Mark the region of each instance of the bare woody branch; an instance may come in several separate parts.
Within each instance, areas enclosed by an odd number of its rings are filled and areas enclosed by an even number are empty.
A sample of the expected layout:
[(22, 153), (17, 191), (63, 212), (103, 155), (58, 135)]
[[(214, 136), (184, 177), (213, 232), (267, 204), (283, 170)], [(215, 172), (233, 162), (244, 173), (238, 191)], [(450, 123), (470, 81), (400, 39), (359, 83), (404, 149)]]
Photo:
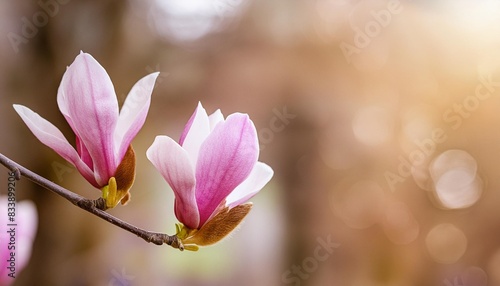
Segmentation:
[(166, 234), (147, 231), (121, 220), (106, 212), (104, 200), (100, 198), (96, 200), (90, 200), (68, 190), (41, 176), (22, 166), (0, 153), (0, 163), (12, 172), (16, 179), (16, 180), (20, 180), (21, 176), (26, 178), (38, 185), (64, 198), (76, 206), (99, 217), (104, 220), (129, 232), (134, 234), (148, 242), (158, 245), (166, 244), (184, 251), (184, 247), (180, 239), (175, 235), (170, 236)]

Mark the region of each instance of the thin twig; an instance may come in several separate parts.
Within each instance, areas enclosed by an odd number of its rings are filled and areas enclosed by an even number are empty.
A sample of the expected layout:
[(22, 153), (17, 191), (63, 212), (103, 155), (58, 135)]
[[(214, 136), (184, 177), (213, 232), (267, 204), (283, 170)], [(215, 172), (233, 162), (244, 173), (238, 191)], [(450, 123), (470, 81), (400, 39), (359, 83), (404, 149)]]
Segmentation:
[(146, 241), (159, 245), (165, 244), (170, 245), (175, 248), (179, 248), (181, 251), (185, 248), (182, 243), (176, 235), (170, 236), (166, 234), (147, 231), (121, 220), (106, 212), (102, 209), (103, 203), (102, 198), (95, 200), (90, 200), (68, 190), (41, 176), (35, 173), (13, 161), (4, 155), (0, 153), (0, 163), (14, 173), (16, 180), (19, 180), (22, 176), (42, 187), (53, 192), (69, 201), (76, 206), (101, 218), (106, 221), (119, 227), (140, 237)]

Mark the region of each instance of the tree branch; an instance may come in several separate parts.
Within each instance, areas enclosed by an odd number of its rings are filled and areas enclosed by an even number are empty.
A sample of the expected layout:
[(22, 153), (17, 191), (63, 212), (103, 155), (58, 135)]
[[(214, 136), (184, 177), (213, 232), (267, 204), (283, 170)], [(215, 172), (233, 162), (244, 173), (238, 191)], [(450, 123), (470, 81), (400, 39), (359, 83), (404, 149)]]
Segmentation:
[(96, 200), (90, 200), (68, 190), (16, 163), (4, 155), (0, 153), (0, 163), (13, 172), (14, 177), (18, 180), (23, 176), (39, 186), (51, 191), (64, 198), (76, 206), (99, 217), (104, 220), (138, 236), (146, 241), (159, 245), (167, 244), (182, 251), (185, 248), (179, 238), (175, 235), (170, 236), (166, 234), (147, 231), (130, 224), (115, 217), (104, 210), (104, 199), (100, 198)]

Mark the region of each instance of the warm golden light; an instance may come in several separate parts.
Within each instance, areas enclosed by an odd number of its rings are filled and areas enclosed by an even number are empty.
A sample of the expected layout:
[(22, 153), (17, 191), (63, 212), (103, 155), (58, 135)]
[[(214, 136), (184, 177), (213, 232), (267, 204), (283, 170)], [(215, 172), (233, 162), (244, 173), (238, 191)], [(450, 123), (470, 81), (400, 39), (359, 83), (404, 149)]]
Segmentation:
[(428, 252), (435, 261), (441, 263), (449, 264), (457, 262), (464, 254), (467, 248), (467, 238), (463, 232), (453, 224), (445, 223), (436, 226), (428, 233), (425, 241)]

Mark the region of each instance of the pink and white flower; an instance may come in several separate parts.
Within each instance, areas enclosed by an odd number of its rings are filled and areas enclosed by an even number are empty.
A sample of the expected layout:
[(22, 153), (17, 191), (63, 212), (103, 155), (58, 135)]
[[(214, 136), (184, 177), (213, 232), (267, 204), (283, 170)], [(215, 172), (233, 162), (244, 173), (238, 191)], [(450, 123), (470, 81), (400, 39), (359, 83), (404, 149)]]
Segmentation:
[(267, 165), (258, 161), (259, 149), (257, 133), (254, 125), (247, 114), (236, 113), (229, 115), (225, 120), (220, 110), (208, 116), (200, 102), (197, 108), (189, 120), (178, 143), (166, 136), (157, 136), (151, 147), (147, 150), (147, 157), (159, 171), (174, 191), (175, 197), (175, 215), (187, 230), (181, 239), (185, 242), (200, 245), (207, 245), (217, 241), (191, 238), (194, 234), (193, 230), (201, 231), (205, 228), (215, 229), (220, 227), (214, 226), (206, 227), (212, 222), (232, 221), (232, 225), (221, 233), (219, 239), (228, 234), (237, 225), (250, 210), (251, 204), (244, 204), (265, 186), (273, 176), (273, 170)]
[[(130, 143), (143, 125), (149, 109), (152, 92), (158, 72), (146, 76), (137, 82), (131, 90), (120, 112), (117, 99), (112, 82), (104, 68), (89, 54), (81, 52), (67, 69), (63, 76), (58, 92), (57, 101), (60, 110), (75, 134), (76, 140), (76, 150), (66, 139), (59, 129), (36, 113), (23, 105), (14, 105), (14, 108), (28, 127), (38, 139), (76, 167), (85, 179), (96, 188), (103, 189), (103, 197), (107, 198), (108, 207), (114, 207), (121, 198), (128, 198), (128, 190), (131, 186), (135, 177), (135, 158)], [(117, 185), (118, 190), (112, 190)]]
[[(38, 217), (36, 208), (33, 202), (29, 201), (16, 202), (16, 216), (12, 217), (15, 221), (8, 221), (8, 200), (7, 196), (0, 196), (0, 285), (3, 286), (11, 285), (28, 263), (31, 255), (32, 246), (35, 238), (38, 222)], [(12, 223), (16, 223), (15, 228), (7, 225)], [(11, 233), (16, 234), (11, 237)]]

